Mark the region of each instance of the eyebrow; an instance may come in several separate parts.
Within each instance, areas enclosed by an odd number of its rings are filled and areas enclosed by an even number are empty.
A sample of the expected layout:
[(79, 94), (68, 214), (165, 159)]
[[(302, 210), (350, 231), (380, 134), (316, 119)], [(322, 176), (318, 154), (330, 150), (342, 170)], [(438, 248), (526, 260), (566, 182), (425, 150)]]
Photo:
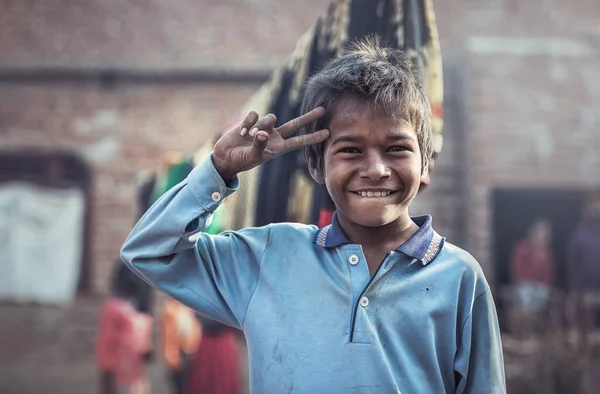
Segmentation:
[(416, 141), (416, 138), (411, 135), (404, 133), (401, 133), (393, 135), (387, 137), (387, 140), (399, 141), (400, 140)]
[[(333, 145), (345, 142), (354, 143), (360, 142), (364, 138), (351, 135), (343, 135), (338, 137), (332, 141), (331, 145)], [(396, 134), (387, 136), (387, 141), (411, 141), (416, 142), (416, 138), (403, 132)]]
[(363, 138), (350, 135), (343, 135), (338, 137), (330, 144), (333, 145), (340, 143), (346, 142), (355, 143), (361, 140)]

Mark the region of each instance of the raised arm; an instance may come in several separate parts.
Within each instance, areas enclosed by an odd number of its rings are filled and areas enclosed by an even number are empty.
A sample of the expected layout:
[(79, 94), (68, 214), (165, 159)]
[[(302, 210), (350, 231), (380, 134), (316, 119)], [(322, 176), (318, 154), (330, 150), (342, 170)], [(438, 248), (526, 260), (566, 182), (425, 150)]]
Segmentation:
[(245, 316), (245, 311), (258, 280), (261, 259), (268, 243), (269, 227), (219, 235), (210, 235), (201, 232), (209, 223), (210, 217), (225, 197), (237, 189), (237, 180), (227, 186), (216, 171), (209, 156), (192, 171), (186, 180), (169, 190), (152, 206), (136, 225), (122, 247), (121, 256), (126, 265), (147, 282), (186, 305), (223, 323), (240, 328)]
[(309, 135), (286, 138), (298, 129), (324, 116), (324, 108), (318, 108), (310, 112), (275, 129), (275, 118), (272, 114), (259, 119), (257, 113), (251, 112), (242, 123), (225, 134), (216, 144), (214, 152), (194, 169), (185, 180), (164, 194), (145, 214), (130, 233), (121, 250), (121, 256), (126, 265), (147, 282), (186, 305), (210, 318), (237, 328), (242, 328), (248, 306), (258, 283), (263, 255), (268, 247), (270, 227), (247, 229), (210, 236), (201, 231), (209, 225), (210, 217), (225, 198), (236, 190), (239, 182), (236, 173), (250, 169), (278, 155), (311, 143), (321, 142), (329, 136), (326, 129)]

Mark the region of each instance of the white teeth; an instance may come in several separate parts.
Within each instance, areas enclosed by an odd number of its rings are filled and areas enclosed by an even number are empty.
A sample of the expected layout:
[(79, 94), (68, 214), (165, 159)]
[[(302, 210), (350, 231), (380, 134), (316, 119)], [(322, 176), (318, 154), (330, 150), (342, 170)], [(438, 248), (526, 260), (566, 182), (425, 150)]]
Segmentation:
[(392, 193), (389, 191), (361, 191), (356, 193), (360, 195), (363, 197), (384, 197), (389, 195)]

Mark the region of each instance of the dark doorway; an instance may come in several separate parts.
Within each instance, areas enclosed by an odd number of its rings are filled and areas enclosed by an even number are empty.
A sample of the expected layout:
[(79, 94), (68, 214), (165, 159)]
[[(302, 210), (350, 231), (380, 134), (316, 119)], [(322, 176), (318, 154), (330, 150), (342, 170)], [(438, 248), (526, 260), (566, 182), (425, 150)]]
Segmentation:
[(556, 261), (556, 281), (555, 286), (561, 289), (565, 289), (567, 284), (566, 271), (566, 255), (568, 242), (583, 213), (585, 198), (585, 190), (571, 190), (537, 189), (532, 190), (514, 189), (512, 190), (494, 190), (493, 195), (493, 213), (494, 255), (496, 263), (496, 276), (501, 286), (509, 284), (510, 280), (509, 263), (512, 250), (515, 244), (525, 236), (532, 222), (537, 218), (543, 217), (549, 220), (552, 226), (552, 247)]

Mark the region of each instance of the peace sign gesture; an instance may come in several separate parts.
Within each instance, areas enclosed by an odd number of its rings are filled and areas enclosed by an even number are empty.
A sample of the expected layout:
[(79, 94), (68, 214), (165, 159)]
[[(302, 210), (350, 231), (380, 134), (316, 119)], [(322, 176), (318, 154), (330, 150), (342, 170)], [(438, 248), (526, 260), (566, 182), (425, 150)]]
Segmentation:
[(301, 128), (325, 116), (325, 108), (318, 107), (297, 118), (293, 119), (279, 127), (275, 127), (276, 119), (275, 115), (269, 114), (259, 119), (259, 115), (253, 111), (248, 114), (240, 125), (236, 126), (224, 134), (215, 144), (213, 152), (213, 162), (216, 169), (225, 181), (232, 180), (238, 173), (249, 170), (275, 157), (296, 149), (325, 141), (329, 136), (329, 130), (323, 129), (309, 134), (288, 138)]

